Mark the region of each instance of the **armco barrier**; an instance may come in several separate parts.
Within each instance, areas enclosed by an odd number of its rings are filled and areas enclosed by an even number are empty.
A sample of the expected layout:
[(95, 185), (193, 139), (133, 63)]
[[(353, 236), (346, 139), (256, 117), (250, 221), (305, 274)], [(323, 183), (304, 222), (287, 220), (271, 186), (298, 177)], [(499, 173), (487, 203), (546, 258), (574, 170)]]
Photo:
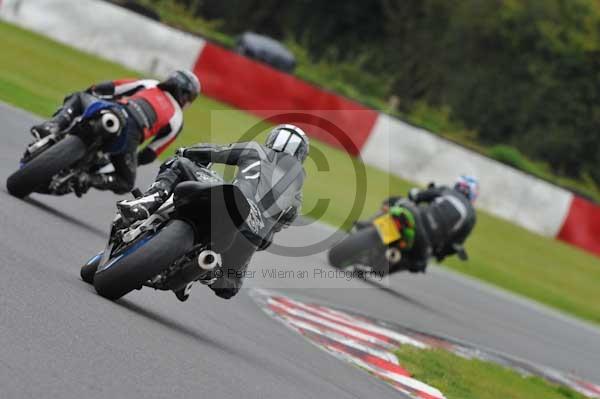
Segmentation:
[[(306, 119), (302, 124), (313, 137), (338, 147), (343, 146), (354, 155), (358, 154), (368, 137), (377, 117), (377, 112), (337, 95), (322, 90), (295, 77), (281, 72), (260, 63), (239, 55), (215, 45), (208, 43), (204, 48), (195, 67), (195, 72), (201, 78), (204, 94), (266, 118), (275, 116), (275, 122), (290, 122), (287, 117), (277, 118), (277, 114), (295, 111), (303, 114)], [(322, 125), (325, 120), (337, 126), (345, 133), (344, 137), (333, 137), (331, 132)], [(350, 140), (344, 145), (339, 142)]]
[(86, 0), (3, 0), (0, 17), (74, 47), (122, 64), (132, 69), (161, 77), (178, 68), (192, 69), (205, 42), (204, 40), (161, 24), (122, 8), (114, 6), (103, 1)]
[(396, 119), (382, 114), (379, 118), (362, 152), (362, 158), (367, 163), (405, 178), (425, 184), (431, 181), (446, 183), (451, 183), (458, 175), (467, 173), (475, 175), (481, 180), (482, 188), (478, 202), (479, 206), (498, 216), (516, 223), (540, 234), (553, 237), (558, 233), (569, 208), (572, 194), (565, 190), (554, 186), (433, 135), (425, 130), (414, 127)]
[(430, 181), (449, 182), (459, 173), (477, 174), (482, 180), (480, 207), (538, 233), (557, 238), (600, 255), (600, 207), (563, 190), (448, 142), (430, 133), (369, 109), (357, 103), (318, 88), (312, 85), (194, 37), (105, 2), (96, 0), (0, 0), (0, 17), (77, 48), (96, 54), (134, 69), (161, 77), (176, 68), (194, 68), (202, 81), (205, 94), (263, 117), (269, 117), (284, 112), (302, 113), (307, 124), (321, 127), (331, 122), (342, 130), (346, 139), (332, 137), (322, 129), (308, 128), (314, 137), (361, 156), (366, 163), (402, 177), (425, 184)]

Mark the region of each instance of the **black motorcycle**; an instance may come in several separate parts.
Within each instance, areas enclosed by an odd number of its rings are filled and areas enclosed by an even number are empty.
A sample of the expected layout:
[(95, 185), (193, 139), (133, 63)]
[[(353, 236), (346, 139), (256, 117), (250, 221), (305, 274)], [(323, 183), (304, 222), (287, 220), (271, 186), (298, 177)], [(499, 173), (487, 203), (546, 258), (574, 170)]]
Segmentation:
[[(378, 215), (368, 222), (358, 222), (344, 239), (332, 247), (328, 253), (328, 259), (331, 266), (340, 269), (353, 268), (361, 270), (369, 270), (384, 274), (401, 271), (423, 272), (422, 268), (414, 266), (405, 256), (408, 251), (404, 246), (402, 231), (407, 222), (405, 218), (391, 214), (389, 210)], [(466, 261), (468, 256), (463, 246), (455, 243), (453, 247), (459, 259)], [(415, 234), (424, 234), (417, 230)], [(411, 226), (416, 229), (415, 225)]]
[(368, 268), (379, 271), (389, 270), (390, 266), (399, 264), (402, 258), (403, 250), (398, 243), (402, 241), (400, 221), (389, 213), (384, 213), (371, 221), (357, 223), (347, 236), (328, 251), (329, 264), (336, 268), (343, 269), (350, 267)]
[(100, 100), (91, 104), (79, 118), (65, 131), (50, 135), (34, 142), (28, 146), (20, 164), (20, 168), (7, 179), (7, 189), (10, 194), (16, 197), (22, 198), (34, 192), (53, 195), (62, 195), (77, 191), (79, 177), (83, 172), (90, 173), (102, 173), (103, 168), (110, 172), (111, 165), (109, 159), (110, 154), (123, 151), (127, 143), (126, 130), (127, 116), (121, 108), (115, 104), (110, 102)]
[(81, 276), (84, 281), (93, 284), (98, 294), (109, 299), (115, 300), (134, 290), (145, 286), (160, 290), (169, 290), (177, 293), (183, 291), (194, 281), (204, 281), (209, 273), (214, 278), (220, 272), (221, 260), (219, 249), (227, 248), (236, 233), (250, 213), (250, 205), (238, 187), (224, 182), (223, 178), (208, 167), (203, 167), (195, 176), (197, 181), (183, 182), (177, 185), (172, 196), (153, 214), (148, 218), (124, 227), (122, 217), (118, 214), (113, 222), (108, 243), (104, 251), (91, 259), (81, 268)]

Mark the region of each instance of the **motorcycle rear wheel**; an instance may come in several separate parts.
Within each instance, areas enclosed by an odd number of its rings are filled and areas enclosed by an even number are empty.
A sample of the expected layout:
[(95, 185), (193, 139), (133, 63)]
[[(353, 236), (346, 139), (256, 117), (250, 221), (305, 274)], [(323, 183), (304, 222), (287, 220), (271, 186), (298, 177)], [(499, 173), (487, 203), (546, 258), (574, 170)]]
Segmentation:
[(30, 194), (40, 187), (49, 184), (54, 175), (69, 167), (82, 158), (86, 152), (86, 147), (83, 141), (77, 136), (69, 135), (26, 164), (20, 169), (11, 175), (7, 180), (6, 186), (9, 193), (14, 196), (19, 198), (23, 198)]
[(341, 241), (330, 249), (328, 253), (328, 259), (331, 266), (341, 269), (350, 266), (354, 265), (364, 259), (368, 253), (377, 248), (383, 251), (385, 250), (378, 232), (373, 226), (370, 226), (351, 233)]
[(161, 273), (175, 261), (190, 251), (194, 245), (194, 229), (189, 223), (179, 220), (173, 220), (156, 235), (147, 240), (137, 243), (138, 248), (131, 252), (125, 251), (124, 255), (117, 259), (110, 267), (97, 271), (93, 279), (94, 286), (98, 294), (108, 299), (115, 300), (134, 290), (142, 287), (143, 283), (153, 278)]

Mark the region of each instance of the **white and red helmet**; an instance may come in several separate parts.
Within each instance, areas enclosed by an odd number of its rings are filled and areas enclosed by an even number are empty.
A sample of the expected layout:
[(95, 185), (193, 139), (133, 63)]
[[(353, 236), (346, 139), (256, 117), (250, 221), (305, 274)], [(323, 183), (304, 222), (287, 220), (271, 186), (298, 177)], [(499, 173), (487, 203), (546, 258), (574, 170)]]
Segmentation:
[(174, 72), (158, 85), (158, 87), (170, 93), (175, 99), (181, 107), (185, 107), (191, 104), (197, 98), (201, 91), (201, 84), (197, 77), (193, 72), (186, 70), (179, 70)]

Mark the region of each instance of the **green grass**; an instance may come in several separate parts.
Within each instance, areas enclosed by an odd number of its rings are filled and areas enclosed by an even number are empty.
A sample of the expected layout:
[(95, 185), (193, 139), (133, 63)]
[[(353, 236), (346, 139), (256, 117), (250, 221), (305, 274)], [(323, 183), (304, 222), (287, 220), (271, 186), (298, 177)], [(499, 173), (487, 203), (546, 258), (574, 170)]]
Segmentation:
[(414, 378), (438, 389), (449, 399), (497, 399), (501, 398), (520, 399), (582, 399), (587, 398), (572, 389), (561, 386), (554, 385), (538, 377), (525, 377), (512, 370), (496, 364), (476, 359), (471, 360), (463, 358), (444, 350), (423, 350), (405, 345), (396, 351), (400, 364), (410, 372)]
[[(554, 240), (541, 237), (480, 211), (478, 224), (467, 246), (472, 260), (464, 264), (452, 258), (447, 262), (447, 266), (600, 324), (600, 259)], [(0, 23), (0, 99), (43, 116), (49, 116), (60, 103), (65, 94), (89, 86), (92, 82), (119, 77), (139, 75), (117, 65), (68, 48), (29, 32), (5, 23)], [(314, 217), (319, 212), (311, 212), (320, 198), (329, 199), (331, 204), (319, 219), (335, 226), (343, 225), (355, 199), (356, 187), (353, 170), (354, 160), (341, 151), (313, 141), (312, 153), (321, 152), (328, 161), (329, 171), (319, 171), (312, 161), (307, 161), (308, 178), (306, 182), (304, 212)], [(170, 150), (201, 141), (224, 143), (238, 140), (251, 127), (260, 122), (258, 118), (206, 98), (201, 98), (186, 111), (184, 132)], [(361, 216), (367, 216), (376, 210), (381, 200), (392, 193), (405, 193), (411, 184), (374, 168), (366, 167), (367, 189)]]

